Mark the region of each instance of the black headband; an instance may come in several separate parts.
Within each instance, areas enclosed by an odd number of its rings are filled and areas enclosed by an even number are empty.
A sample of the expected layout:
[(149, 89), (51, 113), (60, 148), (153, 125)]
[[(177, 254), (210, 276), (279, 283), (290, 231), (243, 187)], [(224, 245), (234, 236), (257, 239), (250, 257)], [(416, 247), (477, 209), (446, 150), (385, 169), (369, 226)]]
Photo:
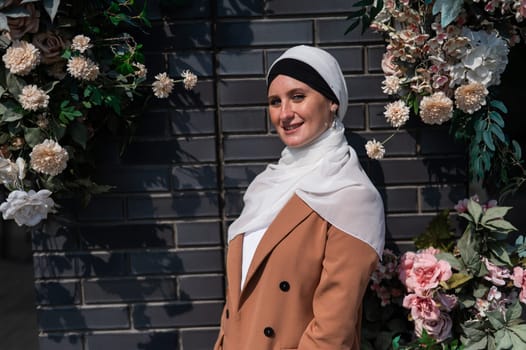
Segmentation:
[(267, 82), (267, 89), (275, 78), (279, 75), (285, 75), (291, 77), (304, 83), (320, 93), (330, 100), (338, 104), (339, 104), (339, 100), (322, 76), (313, 68), (309, 65), (301, 61), (290, 58), (284, 58), (275, 63), (272, 67), (268, 75)]

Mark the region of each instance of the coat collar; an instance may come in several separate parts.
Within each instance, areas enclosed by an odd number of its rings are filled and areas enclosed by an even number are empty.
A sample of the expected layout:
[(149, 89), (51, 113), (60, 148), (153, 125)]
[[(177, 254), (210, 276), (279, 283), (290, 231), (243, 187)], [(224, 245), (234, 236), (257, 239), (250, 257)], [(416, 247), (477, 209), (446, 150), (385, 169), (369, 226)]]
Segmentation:
[(249, 267), (242, 292), (240, 287), (243, 239), (243, 235), (239, 235), (230, 242), (227, 257), (227, 272), (230, 297), (232, 302), (235, 302), (233, 309), (237, 311), (252, 289), (251, 281), (259, 267), (264, 261), (274, 248), (278, 244), (313, 211), (307, 204), (296, 195), (293, 195), (280, 211), (276, 217), (268, 228), (256, 249), (254, 256)]

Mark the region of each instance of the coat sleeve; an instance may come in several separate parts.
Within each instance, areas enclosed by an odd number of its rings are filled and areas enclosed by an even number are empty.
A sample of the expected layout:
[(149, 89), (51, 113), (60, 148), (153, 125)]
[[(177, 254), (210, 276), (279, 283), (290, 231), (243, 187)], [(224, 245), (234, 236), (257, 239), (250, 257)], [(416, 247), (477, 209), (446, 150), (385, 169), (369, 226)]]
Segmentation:
[(224, 324), (226, 321), (227, 303), (225, 303), (221, 316), (221, 323), (219, 333), (213, 349), (216, 350), (222, 350), (223, 348), (224, 327)]
[(361, 318), (362, 300), (371, 275), (375, 268), (378, 260), (378, 256), (372, 247), (362, 241), (332, 226), (328, 230), (322, 273), (313, 298), (313, 310), (314, 318), (308, 325), (300, 340), (298, 350), (358, 350), (360, 341)]

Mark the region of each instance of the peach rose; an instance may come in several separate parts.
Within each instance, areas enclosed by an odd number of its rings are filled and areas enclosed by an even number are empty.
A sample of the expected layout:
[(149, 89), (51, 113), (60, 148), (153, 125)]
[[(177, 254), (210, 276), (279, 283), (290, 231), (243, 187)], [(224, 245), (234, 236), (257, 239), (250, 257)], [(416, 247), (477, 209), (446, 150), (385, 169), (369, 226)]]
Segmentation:
[(415, 333), (419, 338), (422, 334), (424, 328), (428, 334), (438, 342), (441, 342), (447, 339), (451, 334), (452, 325), (452, 321), (450, 317), (447, 313), (441, 313), (437, 319), (421, 319), (415, 320)]
[(417, 253), (414, 259), (412, 268), (408, 273), (407, 279), (405, 280), (405, 284), (409, 291), (413, 291), (421, 296), (430, 289), (437, 287), (441, 281), (447, 281), (452, 276), (451, 265), (447, 262), (442, 260), (438, 261), (433, 254), (425, 253)]
[(430, 297), (425, 297), (419, 296), (415, 294), (409, 294), (404, 297), (403, 302), (403, 306), (406, 308), (411, 309), (411, 314), (412, 318), (416, 321), (417, 319), (434, 320), (438, 319), (440, 312), (438, 306), (434, 300)]
[(400, 68), (393, 61), (395, 57), (392, 53), (388, 52), (385, 52), (383, 56), (381, 63), (381, 66), (382, 70), (386, 76), (393, 75), (399, 75), (400, 71)]
[(30, 15), (22, 17), (8, 17), (8, 25), (10, 30), (9, 32), (12, 40), (17, 40), (23, 37), (27, 33), (35, 33), (38, 31), (40, 20), (40, 12), (33, 3), (29, 3), (23, 5)]
[(51, 31), (44, 32), (39, 33), (34, 36), (32, 41), (33, 45), (39, 49), (41, 53), (41, 62), (48, 65), (65, 60), (60, 56), (66, 47), (66, 44), (64, 40), (58, 33)]

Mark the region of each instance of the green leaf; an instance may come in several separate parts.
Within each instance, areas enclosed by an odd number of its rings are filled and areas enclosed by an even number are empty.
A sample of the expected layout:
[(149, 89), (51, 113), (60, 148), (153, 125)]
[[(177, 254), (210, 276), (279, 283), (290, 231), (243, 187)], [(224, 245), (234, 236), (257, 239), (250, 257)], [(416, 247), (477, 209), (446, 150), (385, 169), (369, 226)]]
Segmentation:
[(458, 260), (453, 254), (445, 252), (441, 252), (435, 255), (438, 260), (442, 260), (446, 261), (450, 264), (452, 268), (458, 271), (464, 270), (465, 268), (461, 261)]
[(14, 110), (10, 108), (8, 108), (3, 114), (1, 120), (1, 121), (6, 122), (10, 122), (17, 121), (23, 118), (23, 114), (19, 113)]
[(117, 115), (121, 115), (120, 100), (117, 96), (113, 95), (107, 95), (104, 100), (105, 104), (113, 108), (113, 109)]
[(522, 157), (522, 153), (521, 148), (519, 144), (516, 140), (512, 140), (513, 150), (514, 155), (517, 160), (520, 160)]
[(434, 16), (441, 12), (441, 26), (444, 28), (456, 19), (460, 12), (463, 4), (465, 0), (437, 0), (433, 6), (432, 13)]
[(344, 34), (345, 35), (347, 34), (353, 30), (360, 24), (360, 20), (355, 20), (355, 21), (351, 23), (347, 29)]
[(89, 133), (88, 132), (87, 127), (82, 123), (77, 122), (70, 124), (70, 125), (68, 129), (71, 135), (72, 139), (84, 149), (86, 148)]
[(484, 142), (488, 148), (492, 151), (495, 151), (495, 146), (490, 132), (488, 131), (484, 131), (482, 134), (482, 135)]
[(517, 346), (516, 349), (520, 349), (526, 342), (526, 324), (518, 324), (508, 327), (509, 331), (516, 336), (516, 337), (520, 339), (520, 346)]
[(464, 284), (469, 281), (474, 277), (472, 276), (467, 274), (461, 273), (454, 273), (447, 281), (443, 282), (441, 282), (441, 285), (447, 289), (453, 289), (458, 287)]
[(488, 222), (485, 226), (490, 227), (501, 230), (506, 232), (513, 231), (517, 231), (517, 229), (509, 222), (505, 220), (501, 219), (496, 219), (498, 220), (493, 220)]
[(41, 130), (40, 128), (24, 128), (24, 138), (27, 144), (31, 147), (33, 147), (38, 144), (44, 141), (45, 137), (45, 135)]
[(502, 263), (507, 264), (505, 265), (511, 266), (513, 265), (510, 259), (510, 257), (508, 253), (505, 248), (500, 244), (494, 243), (489, 246), (489, 250), (491, 254), (492, 259), (490, 259), (491, 261), (497, 265), (502, 265)]
[[(507, 329), (505, 328), (501, 328), (503, 329), (498, 329), (496, 333), (495, 334), (495, 341), (497, 345), (497, 350), (504, 350), (511, 349), (513, 345), (513, 343), (510, 335)], [(491, 318), (490, 321), (491, 323)]]
[(499, 126), (495, 124), (491, 124), (490, 129), (490, 130), (502, 143), (507, 144), (509, 144), (508, 143), (504, 134), (502, 130)]
[(497, 124), (502, 128), (504, 127), (505, 123), (503, 119), (499, 113), (495, 111), (491, 111), (489, 114), (490, 117), (493, 122)]
[(482, 215), (482, 207), (475, 201), (473, 199), (469, 199), (467, 206), (468, 212), (472, 217), (474, 223), (479, 223), (480, 219)]
[(482, 224), (495, 219), (500, 219), (504, 218), (504, 217), (512, 207), (511, 207), (495, 206), (497, 207), (492, 207), (487, 209), (483, 215), (481, 221)]
[(59, 0), (43, 0), (43, 4), (45, 9), (49, 16), (52, 22), (53, 22), (56, 15), (58, 11), (59, 6), (61, 1)]
[(374, 0), (361, 0), (351, 5), (354, 7), (361, 7), (370, 6), (374, 4)]
[(24, 80), (13, 74), (9, 73), (7, 73), (6, 78), (6, 82), (8, 91), (16, 98), (20, 95), (23, 88), (26, 84), (25, 84)]
[(502, 112), (506, 114), (508, 113), (507, 107), (506, 107), (502, 101), (496, 100), (492, 100), (490, 103), (491, 106), (495, 108), (500, 110)]
[(506, 319), (509, 321), (513, 320), (518, 319), (521, 317), (522, 313), (522, 307), (519, 301), (515, 299), (515, 302), (507, 308), (506, 313)]
[(490, 323), (495, 330), (498, 330), (504, 328), (506, 324), (506, 322), (500, 310), (496, 310), (494, 311), (487, 311), (487, 313), (486, 314)]

